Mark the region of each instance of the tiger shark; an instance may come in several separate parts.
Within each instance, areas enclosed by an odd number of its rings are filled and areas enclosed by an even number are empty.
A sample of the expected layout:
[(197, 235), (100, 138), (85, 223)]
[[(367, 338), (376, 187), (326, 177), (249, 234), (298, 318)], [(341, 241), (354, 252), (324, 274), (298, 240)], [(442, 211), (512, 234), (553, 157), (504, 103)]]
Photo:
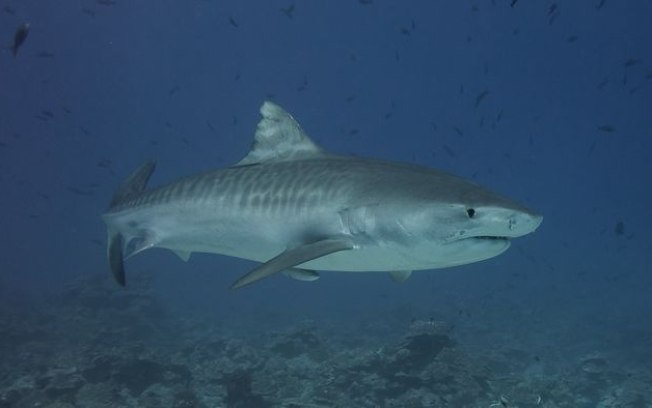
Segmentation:
[(161, 187), (147, 189), (146, 185), (155, 168), (155, 162), (147, 162), (131, 174), (117, 190), (103, 219), (107, 226), (109, 266), (115, 279), (122, 286), (126, 284), (124, 260), (145, 250), (156, 247), (167, 248), (186, 261), (195, 252), (220, 254), (260, 262), (258, 266), (235, 281), (231, 288), (240, 288), (281, 272), (295, 279), (310, 281), (319, 278), (317, 271), (365, 272), (370, 271), (388, 272), (395, 281), (403, 282), (415, 270), (437, 269), (476, 262), (497, 256), (507, 250), (511, 239), (534, 232), (542, 221), (542, 216), (519, 204), (467, 180), (445, 172), (413, 164), (331, 154), (312, 141), (290, 114), (272, 102), (265, 102), (260, 109), (262, 120), (258, 123), (251, 151), (234, 166), (183, 178)]

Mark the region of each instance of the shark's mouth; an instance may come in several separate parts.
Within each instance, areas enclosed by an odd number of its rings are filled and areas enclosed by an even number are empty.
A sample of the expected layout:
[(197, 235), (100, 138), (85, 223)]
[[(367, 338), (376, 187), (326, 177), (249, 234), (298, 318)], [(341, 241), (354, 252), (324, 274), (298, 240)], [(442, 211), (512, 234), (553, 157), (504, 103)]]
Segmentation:
[(509, 239), (508, 237), (500, 236), (474, 236), (476, 237), (471, 237), (475, 239), (488, 240), (494, 240), (505, 241), (509, 241)]

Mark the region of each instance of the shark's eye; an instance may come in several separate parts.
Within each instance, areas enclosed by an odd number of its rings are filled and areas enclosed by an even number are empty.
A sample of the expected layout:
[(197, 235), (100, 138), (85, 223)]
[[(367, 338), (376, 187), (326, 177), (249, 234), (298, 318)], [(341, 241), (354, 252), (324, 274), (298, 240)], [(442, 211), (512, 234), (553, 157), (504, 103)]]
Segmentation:
[(475, 214), (475, 210), (472, 208), (468, 208), (466, 211), (469, 218), (473, 218)]

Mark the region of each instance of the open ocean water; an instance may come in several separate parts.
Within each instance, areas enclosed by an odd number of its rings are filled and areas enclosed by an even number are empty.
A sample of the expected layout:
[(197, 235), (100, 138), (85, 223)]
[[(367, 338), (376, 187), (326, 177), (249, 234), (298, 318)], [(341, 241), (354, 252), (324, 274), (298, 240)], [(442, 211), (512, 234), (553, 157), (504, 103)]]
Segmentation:
[[(0, 0), (0, 317), (0, 408), (193, 407), (302, 407), (652, 408), (652, 3), (647, 0), (303, 1), (139, 0)], [(106, 257), (106, 228), (101, 218), (115, 190), (132, 170), (151, 158), (159, 161), (151, 185), (237, 163), (250, 149), (262, 102), (272, 100), (291, 112), (310, 136), (329, 152), (415, 163), (460, 175), (527, 205), (545, 217), (537, 232), (515, 239), (507, 252), (489, 260), (451, 268), (416, 272), (400, 285), (383, 273), (322, 272), (317, 282), (301, 282), (276, 275), (234, 292), (230, 283), (257, 265), (251, 261), (195, 252), (186, 264), (166, 249), (149, 250), (126, 262), (129, 283), (125, 289), (113, 282)]]

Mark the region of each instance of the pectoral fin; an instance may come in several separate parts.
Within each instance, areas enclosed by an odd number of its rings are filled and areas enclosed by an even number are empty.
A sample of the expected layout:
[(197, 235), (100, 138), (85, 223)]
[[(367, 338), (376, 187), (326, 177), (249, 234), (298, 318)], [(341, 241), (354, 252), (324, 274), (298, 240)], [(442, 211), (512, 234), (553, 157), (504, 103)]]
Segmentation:
[(231, 287), (233, 290), (250, 284), (281, 271), (295, 267), (304, 263), (336, 252), (353, 249), (355, 244), (346, 238), (338, 238), (336, 239), (327, 239), (307, 244), (287, 250), (238, 279)]
[(173, 251), (179, 258), (185, 262), (186, 262), (190, 259), (192, 252), (188, 251), (180, 250), (173, 250)]
[(297, 268), (290, 268), (292, 269), (287, 269), (282, 272), (284, 275), (293, 279), (301, 281), (314, 281), (320, 278), (319, 274), (316, 271)]
[(402, 270), (400, 271), (395, 271), (389, 272), (389, 274), (392, 280), (397, 283), (402, 283), (406, 281), (411, 275), (412, 271), (408, 270)]

